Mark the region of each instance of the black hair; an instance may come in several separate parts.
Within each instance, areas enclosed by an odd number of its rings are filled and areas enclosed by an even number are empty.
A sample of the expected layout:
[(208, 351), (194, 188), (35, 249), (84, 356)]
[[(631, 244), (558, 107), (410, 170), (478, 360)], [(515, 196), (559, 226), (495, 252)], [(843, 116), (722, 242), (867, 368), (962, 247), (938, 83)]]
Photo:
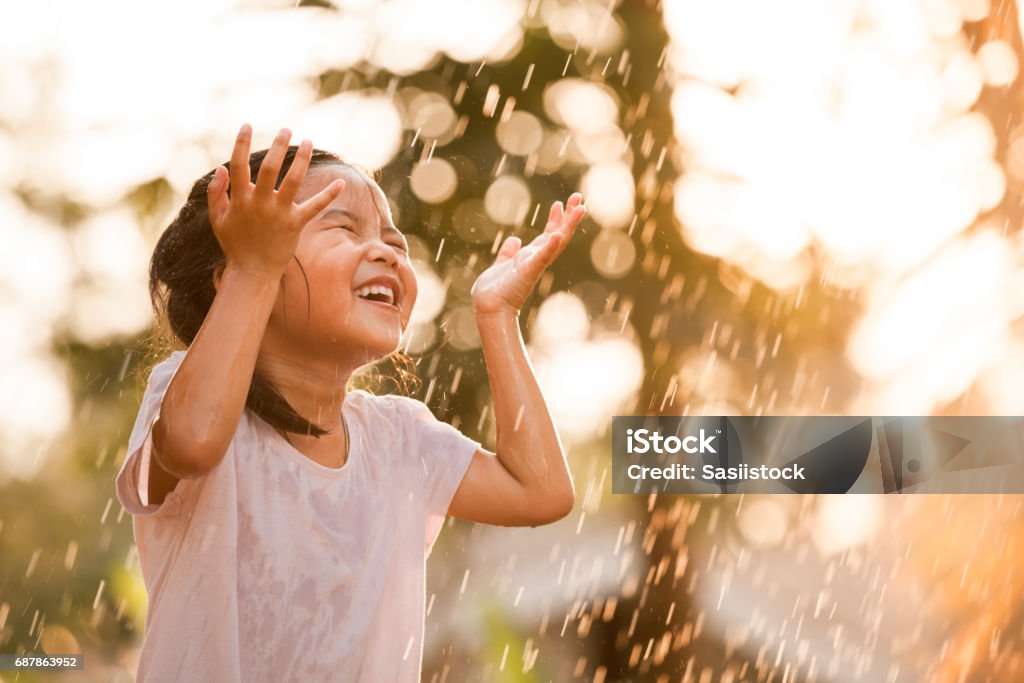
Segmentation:
[[(225, 262), (225, 256), (210, 224), (207, 189), (215, 174), (212, 170), (193, 183), (183, 207), (158, 240), (149, 265), (149, 292), (157, 323), (157, 331), (150, 344), (151, 354), (170, 348), (190, 346), (207, 316), (215, 297), (214, 274)], [(269, 424), (283, 431), (321, 437), (329, 432), (298, 413), (267, 378), (254, 371), (245, 406)], [(375, 176), (360, 166), (347, 162), (333, 153), (314, 148), (308, 168), (335, 165), (351, 168), (374, 180)], [(410, 369), (412, 363), (404, 354), (394, 353), (390, 357), (403, 385), (419, 382)], [(287, 150), (274, 188), (279, 188), (295, 158), (298, 147), (292, 144)], [(255, 183), (268, 149), (251, 153), (249, 161), (251, 181)], [(296, 259), (305, 279), (305, 271)], [(222, 165), (229, 169), (229, 161)]]

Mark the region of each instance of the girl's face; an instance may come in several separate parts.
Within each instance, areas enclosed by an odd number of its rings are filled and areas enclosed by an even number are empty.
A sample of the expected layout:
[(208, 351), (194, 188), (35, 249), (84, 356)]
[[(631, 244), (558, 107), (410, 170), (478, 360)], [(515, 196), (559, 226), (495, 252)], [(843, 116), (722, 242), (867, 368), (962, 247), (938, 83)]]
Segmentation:
[(377, 184), (355, 169), (338, 165), (310, 167), (296, 200), (301, 203), (338, 178), (345, 180), (346, 187), (322, 212), (302, 229), (294, 258), (288, 263), (280, 292), (268, 324), (265, 340), (272, 341), (272, 349), (287, 348), (291, 352), (344, 359), (345, 364), (363, 365), (394, 352), (408, 323), (417, 294), (417, 283), (410, 263), (406, 239), (394, 225), (386, 198)]

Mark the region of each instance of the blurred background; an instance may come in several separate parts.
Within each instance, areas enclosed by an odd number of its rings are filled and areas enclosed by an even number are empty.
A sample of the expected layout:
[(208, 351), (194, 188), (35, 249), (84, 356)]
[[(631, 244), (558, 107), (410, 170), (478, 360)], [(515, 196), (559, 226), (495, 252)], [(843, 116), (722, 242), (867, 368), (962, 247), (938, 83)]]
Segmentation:
[[(1024, 146), (1021, 30), (1016, 0), (435, 0), (92, 2), (42, 1), (6, 6), (0, 37), (0, 652), (85, 652), (86, 670), (61, 674), (0, 672), (0, 681), (131, 681), (147, 606), (130, 524), (112, 488), (150, 367), (152, 323), (146, 285), (148, 256), (194, 180), (227, 159), (241, 122), (253, 124), (256, 148), (267, 147), (280, 126), (376, 171), (410, 242), (421, 296), (404, 345), (422, 381), (414, 393), (444, 419), (493, 448), (495, 424), (468, 291), (505, 235), (537, 235), (550, 202), (582, 190), (590, 213), (521, 318), (531, 357), (567, 446), (578, 497), (573, 514), (536, 530), (488, 527), (451, 519), (429, 558), (424, 681), (1011, 681), (1024, 679), (1023, 498), (1000, 496), (612, 496), (607, 432), (612, 414), (1012, 415), (1024, 412)], [(385, 393), (394, 369), (383, 363), (371, 380)]]

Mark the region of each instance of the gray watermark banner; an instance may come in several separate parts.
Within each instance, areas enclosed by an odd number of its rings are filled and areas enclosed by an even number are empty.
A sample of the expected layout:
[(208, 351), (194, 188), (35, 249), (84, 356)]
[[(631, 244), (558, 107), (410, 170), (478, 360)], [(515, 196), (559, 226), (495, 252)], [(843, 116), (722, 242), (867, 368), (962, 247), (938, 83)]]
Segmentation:
[(612, 422), (612, 492), (626, 494), (671, 493), (684, 494), (739, 493), (1024, 493), (1024, 416), (901, 417), (775, 416), (614, 416)]

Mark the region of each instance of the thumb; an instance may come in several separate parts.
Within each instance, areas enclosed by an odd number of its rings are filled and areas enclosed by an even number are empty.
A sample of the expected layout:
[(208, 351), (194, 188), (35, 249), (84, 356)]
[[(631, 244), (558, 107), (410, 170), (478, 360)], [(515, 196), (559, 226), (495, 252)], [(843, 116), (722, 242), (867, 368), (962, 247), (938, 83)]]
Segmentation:
[(515, 256), (519, 252), (521, 245), (521, 240), (515, 236), (509, 236), (503, 243), (496, 257), (495, 263), (501, 263)]

